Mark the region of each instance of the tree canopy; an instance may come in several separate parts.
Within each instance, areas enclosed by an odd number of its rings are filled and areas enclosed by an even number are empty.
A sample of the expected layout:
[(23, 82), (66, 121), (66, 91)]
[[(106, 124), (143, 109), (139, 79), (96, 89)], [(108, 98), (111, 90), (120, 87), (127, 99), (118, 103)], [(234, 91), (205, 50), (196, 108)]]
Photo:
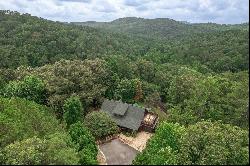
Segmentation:
[(142, 153), (139, 154), (133, 162), (133, 164), (144, 165), (205, 165), (229, 165), (233, 164), (238, 165), (247, 165), (249, 162), (249, 148), (248, 150), (249, 142), (248, 131), (242, 129), (238, 127), (218, 122), (213, 123), (208, 121), (203, 121), (187, 127), (184, 127), (178, 124), (163, 122), (157, 129), (156, 133), (153, 137), (148, 143), (146, 149), (144, 149)]
[(131, 17), (118, 19), (113, 21), (104, 23), (96, 22), (80, 22), (70, 23), (56, 22), (37, 17), (8, 10), (0, 10), (0, 160), (0, 164), (61, 164), (76, 165), (97, 164), (97, 147), (94, 141), (116, 133), (120, 131), (115, 122), (106, 114), (100, 111), (100, 106), (105, 98), (116, 100), (147, 107), (160, 116), (160, 123), (153, 137), (149, 141), (145, 150), (136, 157), (133, 164), (148, 164), (161, 165), (165, 164), (228, 165), (238, 165), (249, 164), (248, 136), (249, 124), (249, 23), (233, 25), (206, 23), (186, 23), (165, 18), (147, 19)]

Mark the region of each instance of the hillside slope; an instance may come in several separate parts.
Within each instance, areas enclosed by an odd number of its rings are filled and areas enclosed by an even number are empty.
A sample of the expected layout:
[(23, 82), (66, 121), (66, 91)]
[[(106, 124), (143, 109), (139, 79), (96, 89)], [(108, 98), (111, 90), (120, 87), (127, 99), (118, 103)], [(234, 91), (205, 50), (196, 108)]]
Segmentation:
[(21, 14), (17, 12), (5, 11), (0, 11), (0, 55), (1, 59), (0, 64), (0, 68), (8, 68), (17, 67), (21, 65), (40, 66), (48, 63), (52, 63), (61, 59), (81, 59), (92, 58), (105, 55), (116, 54), (124, 54), (128, 55), (133, 54), (140, 54), (141, 48), (148, 42), (135, 38), (129, 38), (128, 36), (121, 34), (116, 34), (85, 26), (81, 27), (73, 25), (68, 25), (59, 22), (55, 22), (32, 16), (28, 14)]
[(196, 33), (203, 33), (223, 31), (230, 30), (248, 29), (249, 25), (248, 23), (232, 25), (228, 25), (224, 24), (223, 25), (212, 23), (196, 23), (194, 24), (177, 21), (172, 19), (164, 18), (148, 19), (132, 17), (127, 17), (123, 18), (120, 18), (110, 22), (96, 22), (92, 21), (86, 22), (72, 22), (72, 24), (87, 26), (104, 29), (115, 32), (124, 33), (135, 36), (154, 38), (158, 38), (169, 39), (191, 34)]
[(249, 44), (248, 23), (237, 25), (201, 24), (189, 24), (168, 19), (121, 18), (108, 23), (99, 23), (95, 22), (77, 23), (85, 26), (51, 21), (26, 14), (21, 14), (17, 12), (5, 11), (0, 11), (0, 68), (15, 68), (22, 65), (34, 67), (56, 62), (62, 59), (92, 59), (98, 57), (103, 57), (117, 55), (121, 55), (134, 60), (141, 57), (157, 63), (170, 63), (193, 66), (197, 68), (207, 68), (215, 72), (228, 71), (237, 71), (248, 70), (249, 58), (249, 51), (248, 46)]

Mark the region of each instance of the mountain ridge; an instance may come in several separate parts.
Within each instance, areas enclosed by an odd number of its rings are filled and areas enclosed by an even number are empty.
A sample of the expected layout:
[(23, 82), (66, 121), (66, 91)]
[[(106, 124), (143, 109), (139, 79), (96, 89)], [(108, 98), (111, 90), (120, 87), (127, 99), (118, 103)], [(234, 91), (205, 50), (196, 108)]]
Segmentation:
[(167, 18), (159, 18), (151, 19), (136, 17), (126, 17), (122, 18), (119, 18), (109, 22), (98, 22), (94, 21), (80, 22), (72, 22), (69, 24), (74, 24), (76, 25), (94, 27), (94, 28), (103, 29), (113, 32), (124, 33), (130, 35), (149, 38), (159, 38), (166, 39), (178, 37), (195, 33), (204, 33), (217, 31), (238, 30), (244, 30), (249, 29), (249, 23), (235, 24), (228, 24), (206, 23), (190, 23), (181, 21), (177, 21), (173, 19)]

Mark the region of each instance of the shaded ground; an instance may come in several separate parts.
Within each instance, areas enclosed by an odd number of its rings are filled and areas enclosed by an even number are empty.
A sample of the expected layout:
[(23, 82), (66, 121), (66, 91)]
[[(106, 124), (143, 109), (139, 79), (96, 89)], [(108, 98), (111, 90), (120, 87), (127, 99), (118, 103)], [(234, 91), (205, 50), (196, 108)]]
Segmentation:
[(106, 163), (109, 165), (127, 165), (132, 164), (133, 159), (135, 158), (138, 151), (124, 143), (118, 139), (115, 139), (110, 142), (100, 145), (100, 148), (103, 153), (104, 154), (106, 159)]

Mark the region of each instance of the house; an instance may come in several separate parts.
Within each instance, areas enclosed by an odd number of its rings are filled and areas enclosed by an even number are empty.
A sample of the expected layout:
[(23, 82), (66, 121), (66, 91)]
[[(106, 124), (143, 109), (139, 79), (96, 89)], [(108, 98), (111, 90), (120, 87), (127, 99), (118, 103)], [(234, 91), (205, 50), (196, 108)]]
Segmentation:
[(109, 100), (105, 99), (101, 107), (101, 111), (108, 113), (111, 117), (117, 124), (121, 128), (135, 131), (142, 130), (150, 132), (154, 131), (155, 128), (158, 121), (158, 117), (156, 114), (149, 112), (145, 109), (136, 106), (131, 104), (124, 103), (120, 101)]

